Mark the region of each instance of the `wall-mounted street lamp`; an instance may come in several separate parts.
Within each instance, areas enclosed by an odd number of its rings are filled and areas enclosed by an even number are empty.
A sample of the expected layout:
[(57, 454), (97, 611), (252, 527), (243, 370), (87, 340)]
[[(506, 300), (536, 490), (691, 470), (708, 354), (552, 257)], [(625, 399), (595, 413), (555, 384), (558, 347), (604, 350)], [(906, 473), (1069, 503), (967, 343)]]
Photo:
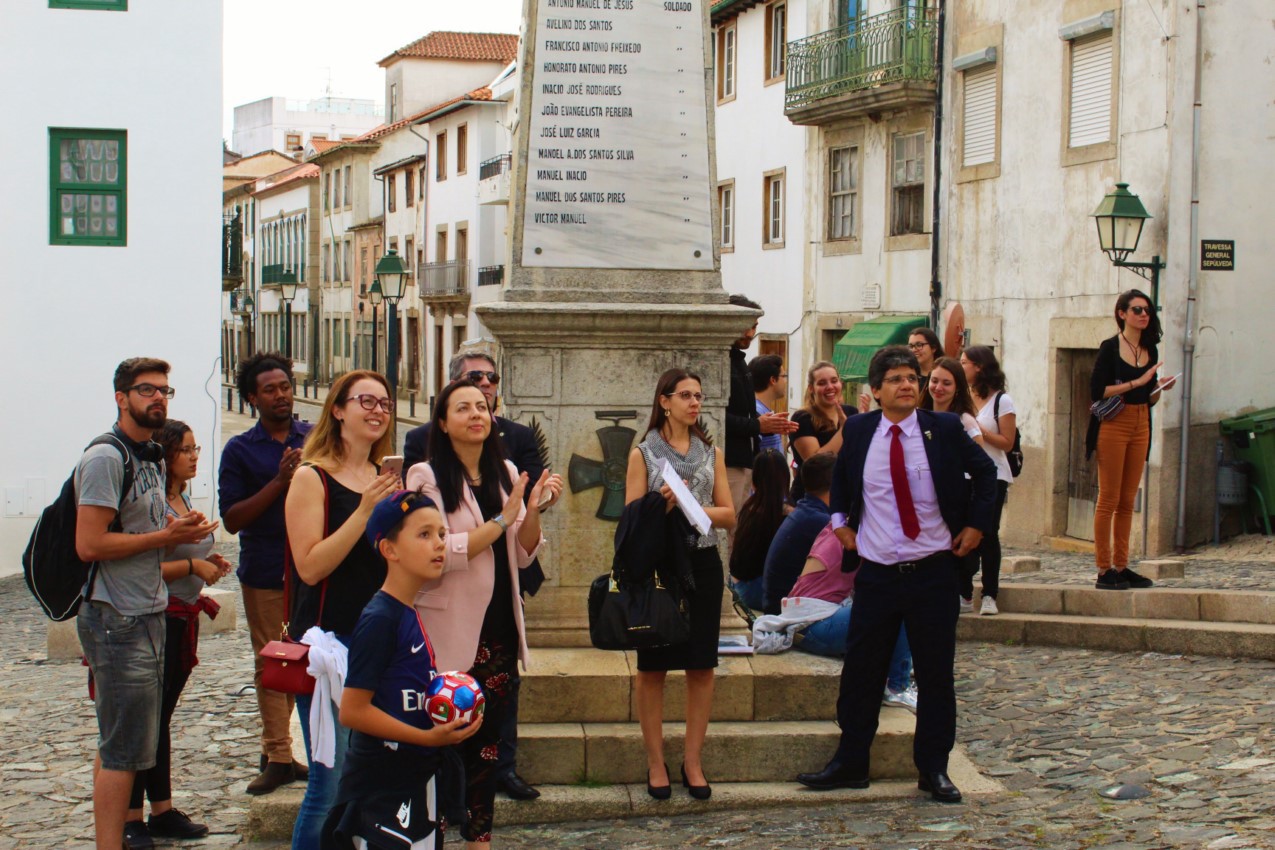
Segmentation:
[(292, 337), (291, 306), (298, 292), (299, 285), (296, 279), (295, 273), (285, 273), (280, 283), (280, 291), (285, 309), (285, 354), (290, 360), (293, 356)]
[(1139, 197), (1128, 190), (1128, 183), (1117, 183), (1114, 191), (1106, 195), (1092, 215), (1096, 222), (1101, 250), (1107, 253), (1115, 267), (1129, 269), (1150, 282), (1153, 306), (1158, 308), (1159, 271), (1166, 267), (1157, 254), (1150, 262), (1130, 262), (1126, 258), (1136, 250), (1146, 220), (1152, 217), (1146, 210)]
[[(377, 264), (374, 272), (382, 294), (388, 304), (387, 363), (386, 373), (389, 385), (391, 399), (397, 404), (398, 394), (398, 327), (396, 305), (403, 296), (408, 273), (406, 266), (396, 250), (390, 248)], [(396, 429), (397, 415), (391, 417), (392, 434)]]
[(372, 346), (371, 367), (372, 371), (378, 371), (378, 352), (379, 348), (378, 335), (378, 309), (383, 300), (383, 294), (379, 282), (374, 281), (368, 292), (368, 299), (372, 305)]

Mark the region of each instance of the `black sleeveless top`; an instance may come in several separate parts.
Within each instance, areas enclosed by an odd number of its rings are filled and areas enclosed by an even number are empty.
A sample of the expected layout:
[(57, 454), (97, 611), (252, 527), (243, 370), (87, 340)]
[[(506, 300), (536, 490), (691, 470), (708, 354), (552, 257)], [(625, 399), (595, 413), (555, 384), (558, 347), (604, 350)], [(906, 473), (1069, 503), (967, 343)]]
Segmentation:
[[(514, 596), (507, 545), (506, 532), (492, 544), (491, 548), (494, 558), (494, 586), (480, 632), (481, 638), (488, 642), (516, 648), (518, 643), (517, 627), (513, 613)], [(471, 486), (470, 491), (479, 505), (485, 522), (501, 513), (502, 506), (498, 501), (484, 498), (481, 490)]]
[[(316, 625), (339, 636), (350, 636), (363, 610), (385, 581), (387, 570), (384, 560), (360, 530), (357, 542), (328, 578), (314, 587), (301, 581), (293, 567), (291, 578), (292, 597), (289, 636), (298, 641), (310, 627)], [(326, 483), (328, 503), (327, 535), (345, 523), (358, 507), (363, 494), (347, 488), (321, 469), (312, 466)], [(326, 584), (326, 597), (322, 591)]]

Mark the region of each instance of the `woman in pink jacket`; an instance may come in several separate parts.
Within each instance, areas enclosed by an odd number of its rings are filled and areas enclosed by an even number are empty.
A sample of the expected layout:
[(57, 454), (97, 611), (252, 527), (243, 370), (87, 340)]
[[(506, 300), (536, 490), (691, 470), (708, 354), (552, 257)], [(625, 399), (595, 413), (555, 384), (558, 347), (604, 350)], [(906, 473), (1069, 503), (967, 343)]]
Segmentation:
[[(439, 671), (467, 670), (481, 686), (488, 700), (482, 729), (460, 745), (466, 768), (468, 822), (460, 828), (468, 847), (490, 842), (496, 782), (495, 766), (503, 713), (507, 710), (510, 677), (520, 659), (526, 666), (527, 652), (519, 587), (519, 570), (530, 565), (542, 543), (540, 517), (542, 495), (547, 506), (558, 500), (562, 479), (545, 471), (538, 482), (531, 482), (503, 457), (500, 440), (492, 425), (492, 416), (482, 392), (467, 378), (449, 384), (436, 399), (426, 462), (412, 466), (406, 477), (407, 489), (418, 489), (443, 507), (448, 531), (444, 575), (423, 586), (415, 605), (431, 638)], [(526, 508), (523, 493), (527, 485), (533, 488)]]

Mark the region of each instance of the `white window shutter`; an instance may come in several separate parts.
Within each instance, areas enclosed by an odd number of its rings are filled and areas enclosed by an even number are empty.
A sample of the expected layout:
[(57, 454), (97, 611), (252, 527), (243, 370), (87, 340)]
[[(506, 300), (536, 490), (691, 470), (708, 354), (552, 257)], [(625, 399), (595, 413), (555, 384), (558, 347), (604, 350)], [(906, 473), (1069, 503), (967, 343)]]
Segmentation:
[(1075, 41), (1072, 46), (1070, 119), (1068, 146), (1074, 148), (1108, 142), (1111, 137), (1112, 78), (1113, 40), (1111, 30), (1094, 36)]
[(996, 153), (996, 65), (984, 66), (964, 72), (963, 156), (962, 165), (966, 167), (995, 162)]

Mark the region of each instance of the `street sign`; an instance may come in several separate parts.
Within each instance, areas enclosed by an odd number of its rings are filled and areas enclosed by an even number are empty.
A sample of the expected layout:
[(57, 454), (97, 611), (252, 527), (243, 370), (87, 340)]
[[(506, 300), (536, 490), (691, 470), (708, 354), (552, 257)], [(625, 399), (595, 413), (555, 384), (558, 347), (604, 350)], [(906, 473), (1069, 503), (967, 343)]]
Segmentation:
[(1201, 271), (1232, 271), (1235, 267), (1235, 240), (1201, 240)]

